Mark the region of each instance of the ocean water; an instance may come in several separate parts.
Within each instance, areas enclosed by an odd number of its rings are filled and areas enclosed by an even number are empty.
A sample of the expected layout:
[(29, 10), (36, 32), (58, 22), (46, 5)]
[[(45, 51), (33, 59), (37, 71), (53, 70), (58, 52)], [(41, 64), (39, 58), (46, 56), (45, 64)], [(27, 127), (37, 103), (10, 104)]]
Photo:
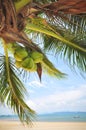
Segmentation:
[(38, 121), (43, 121), (56, 122), (86, 122), (86, 112), (57, 112), (55, 113), (50, 114), (40, 115), (38, 117)]
[[(48, 114), (37, 115), (36, 119), (35, 120), (35, 121), (39, 121), (43, 122), (41, 121), (46, 122), (86, 122), (86, 112), (58, 112), (54, 113)], [(0, 115), (0, 119), (3, 120), (19, 120), (17, 116), (15, 115)]]

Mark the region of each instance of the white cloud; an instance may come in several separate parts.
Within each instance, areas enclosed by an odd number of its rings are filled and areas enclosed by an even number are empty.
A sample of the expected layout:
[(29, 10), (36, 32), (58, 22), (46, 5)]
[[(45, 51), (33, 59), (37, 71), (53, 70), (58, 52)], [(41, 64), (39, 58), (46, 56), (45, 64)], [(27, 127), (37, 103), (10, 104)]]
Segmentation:
[(36, 81), (36, 80), (31, 82), (30, 81), (29, 86), (34, 87), (40, 87), (38, 88), (42, 87), (46, 87), (45, 86), (43, 83), (42, 81), (42, 83), (38, 81)]
[(41, 113), (53, 112), (58, 111), (86, 111), (86, 99), (85, 101), (86, 95), (86, 85), (82, 85), (84, 86), (81, 86), (72, 90), (71, 89), (61, 92), (63, 91), (59, 91), (55, 92), (52, 94), (46, 96), (40, 97), (42, 98), (37, 98), (33, 99), (33, 101), (26, 102), (32, 107), (30, 108), (32, 108), (38, 112)]

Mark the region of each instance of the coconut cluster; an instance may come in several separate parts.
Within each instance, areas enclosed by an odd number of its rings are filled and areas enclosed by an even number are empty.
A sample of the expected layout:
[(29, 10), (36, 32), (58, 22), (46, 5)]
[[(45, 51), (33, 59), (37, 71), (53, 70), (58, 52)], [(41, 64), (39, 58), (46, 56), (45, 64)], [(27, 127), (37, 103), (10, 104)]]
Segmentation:
[(28, 71), (36, 71), (37, 69), (37, 63), (41, 63), (43, 59), (43, 54), (41, 54), (41, 53), (36, 51), (32, 51), (28, 52), (25, 48), (26, 47), (17, 46), (19, 47), (14, 48), (14, 52), (15, 64), (18, 68), (22, 68)]

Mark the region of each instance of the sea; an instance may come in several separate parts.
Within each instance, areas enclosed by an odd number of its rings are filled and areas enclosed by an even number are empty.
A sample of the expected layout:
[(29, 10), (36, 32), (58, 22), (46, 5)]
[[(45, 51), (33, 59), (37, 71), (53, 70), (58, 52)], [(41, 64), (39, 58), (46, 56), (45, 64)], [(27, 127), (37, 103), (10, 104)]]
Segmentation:
[[(36, 116), (35, 121), (46, 122), (86, 122), (86, 112), (57, 112), (53, 113), (45, 114), (40, 114)], [(12, 121), (16, 120), (15, 121), (19, 120), (17, 115), (0, 115), (0, 119), (3, 120), (14, 120)]]

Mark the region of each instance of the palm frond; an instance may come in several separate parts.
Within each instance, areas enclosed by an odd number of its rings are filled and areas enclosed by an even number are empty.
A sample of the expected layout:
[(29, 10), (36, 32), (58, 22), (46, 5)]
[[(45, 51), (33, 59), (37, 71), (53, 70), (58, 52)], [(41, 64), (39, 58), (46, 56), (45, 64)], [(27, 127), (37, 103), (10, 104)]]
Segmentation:
[(14, 2), (15, 7), (17, 12), (26, 5), (30, 3), (31, 3), (32, 0), (13, 0)]
[(60, 35), (59, 34), (58, 32), (54, 32), (56, 31), (51, 27), (47, 25), (47, 27), (44, 22), (43, 24), (41, 20), (41, 25), (39, 21), (38, 23), (39, 19), (38, 20), (36, 19), (37, 20), (33, 19), (32, 22), (28, 22), (27, 26), (26, 27), (27, 31), (29, 29), (40, 32), (53, 37), (61, 41), (65, 44), (72, 47), (73, 48), (82, 52), (85, 52), (86, 54), (86, 50), (77, 44), (73, 42), (72, 42)]
[(77, 68), (84, 73), (86, 72), (86, 64), (85, 60), (86, 62), (86, 57), (85, 53), (81, 52), (83, 53), (77, 51), (70, 47), (66, 45), (65, 45), (61, 42), (56, 39), (53, 38), (48, 36), (48, 38), (45, 34), (44, 39), (44, 48), (45, 54), (47, 51), (47, 53), (51, 52), (52, 53), (53, 51), (53, 56), (54, 54), (57, 58), (57, 61), (59, 57), (64, 60), (70, 65), (70, 69), (72, 65), (72, 68)]
[[(7, 65), (6, 61), (6, 57), (4, 56), (0, 56), (0, 98), (3, 100), (0, 100), (4, 103), (5, 103), (13, 109), (15, 113), (17, 113), (19, 117), (22, 122), (30, 123), (32, 120), (35, 114), (35, 112), (25, 103), (24, 99), (24, 95), (26, 95), (26, 90), (25, 88), (18, 77), (17, 76), (14, 71), (15, 71), (14, 68), (12, 61), (12, 59), (11, 61), (9, 57), (9, 71), (6, 66), (7, 66), (6, 63)], [(8, 74), (9, 72), (9, 76)]]
[[(44, 24), (42, 24), (43, 23), (43, 21), (41, 22), (41, 24), (40, 24), (40, 18), (39, 18), (39, 21), (38, 24), (36, 23), (36, 21), (34, 22), (35, 24), (33, 26), (37, 24), (37, 26), (34, 27), (35, 29), (34, 31), (36, 30), (37, 31), (39, 32), (45, 33), (41, 35), (42, 38), (41, 39), (42, 39), (42, 44), (44, 45), (44, 50), (46, 50), (46, 51), (53, 51), (55, 55), (57, 55), (57, 56), (61, 56), (61, 58), (65, 59), (67, 63), (69, 63), (71, 65), (75, 67), (75, 66), (78, 67), (80, 70), (82, 70), (83, 72), (86, 72), (86, 63), (85, 63), (85, 60), (86, 60), (86, 44), (85, 44), (85, 41), (86, 41), (86, 35), (85, 35), (85, 26), (86, 24), (85, 23), (86, 23), (86, 19), (83, 17), (81, 19), (80, 18), (77, 18), (78, 17), (70, 18), (74, 20), (71, 20), (71, 23), (70, 24), (68, 24), (68, 21), (67, 22), (61, 19), (59, 20), (60, 19), (56, 20), (56, 21), (52, 20), (49, 19), (48, 23), (49, 22), (48, 26), (50, 24), (51, 26), (50, 27), (53, 27), (52, 30), (53, 31), (53, 28), (55, 32), (54, 33), (55, 33), (55, 36), (58, 35), (58, 37), (60, 36), (62, 36), (64, 39), (68, 39), (70, 41), (75, 44), (74, 45), (77, 45), (78, 47), (82, 48), (82, 50), (84, 49), (84, 51), (82, 51), (78, 49), (75, 49), (75, 47), (74, 46), (70, 46), (70, 44), (64, 44), (64, 41), (63, 40), (60, 40), (57, 38), (56, 37), (53, 37), (51, 30), (50, 30), (50, 32), (48, 32), (50, 28), (47, 29), (47, 26), (45, 30), (45, 23)], [(30, 29), (32, 28), (33, 31), (33, 28), (30, 22), (31, 28)], [(26, 26), (26, 29), (28, 34), (28, 30)], [(35, 32), (32, 34), (35, 35)], [(79, 21), (80, 21), (80, 24), (79, 24)], [(38, 24), (39, 24), (39, 27), (38, 27)], [(41, 27), (41, 24), (42, 24), (42, 27)], [(78, 26), (79, 26), (79, 29), (78, 29)], [(46, 33), (46, 30), (48, 30)], [(42, 21), (43, 19), (41, 19)], [(51, 34), (49, 35), (49, 33)], [(29, 25), (28, 25), (29, 28)], [(40, 31), (40, 30), (42, 30)], [(33, 23), (32, 23), (33, 24)], [(43, 29), (44, 29), (44, 30)], [(47, 34), (47, 35), (46, 35)]]
[(84, 15), (78, 15), (72, 16), (71, 14), (67, 15), (63, 14), (58, 14), (58, 16), (52, 16), (54, 15), (50, 16), (46, 16), (47, 21), (51, 24), (49, 25), (51, 25), (56, 29), (58, 30), (56, 31), (60, 30), (58, 31), (63, 31), (64, 34), (64, 31), (66, 36), (66, 29), (70, 34), (74, 34), (75, 36), (83, 34), (85, 35), (86, 31), (86, 16)]
[(61, 72), (60, 70), (56, 69), (52, 63), (45, 57), (43, 60), (42, 65), (44, 69), (44, 71), (45, 71), (50, 75), (54, 77), (61, 78), (65, 77), (66, 75), (66, 74)]
[[(62, 18), (58, 16), (50, 19), (48, 16), (48, 19), (50, 24), (54, 26), (55, 30), (56, 28), (62, 36), (68, 39), (77, 44), (86, 50), (86, 42), (85, 44), (86, 38), (86, 17), (84, 16), (80, 17), (82, 16), (76, 16), (66, 15), (66, 17), (67, 19)], [(60, 55), (61, 57), (61, 58), (65, 59), (67, 63), (69, 63), (73, 67), (77, 66), (78, 68), (84, 72), (86, 72), (86, 62), (85, 64), (86, 57), (86, 53), (82, 52), (79, 51), (74, 49), (67, 45), (65, 44), (64, 46), (63, 42), (58, 41), (58, 40), (51, 37), (44, 36), (44, 49), (49, 51), (52, 50), (57, 56)]]

